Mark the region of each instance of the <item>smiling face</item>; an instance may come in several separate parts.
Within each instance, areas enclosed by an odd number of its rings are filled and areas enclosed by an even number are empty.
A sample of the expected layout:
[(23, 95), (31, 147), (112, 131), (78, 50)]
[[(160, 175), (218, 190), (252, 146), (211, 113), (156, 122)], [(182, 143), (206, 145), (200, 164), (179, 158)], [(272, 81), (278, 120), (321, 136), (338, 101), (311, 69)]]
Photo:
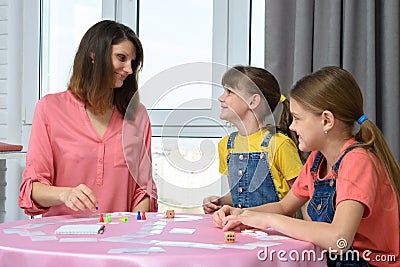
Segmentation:
[(238, 91), (224, 86), (224, 91), (222, 95), (218, 99), (221, 104), (221, 109), (220, 118), (236, 125), (239, 123), (242, 123), (242, 121), (246, 116), (250, 110), (249, 105), (246, 101), (244, 97)]
[(321, 116), (315, 114), (306, 109), (302, 106), (295, 100), (292, 97), (290, 100), (290, 111), (293, 117), (293, 120), (289, 128), (291, 131), (295, 131), (298, 136), (299, 142), (299, 148), (301, 151), (308, 152), (314, 150), (320, 150), (321, 145), (324, 138), (324, 133), (323, 122)]
[(115, 79), (114, 84), (114, 88), (118, 88), (122, 86), (125, 79), (129, 75), (133, 73), (132, 68), (132, 63), (136, 58), (136, 51), (133, 43), (128, 40), (124, 40), (118, 44), (112, 45), (111, 52), (111, 61), (114, 69)]

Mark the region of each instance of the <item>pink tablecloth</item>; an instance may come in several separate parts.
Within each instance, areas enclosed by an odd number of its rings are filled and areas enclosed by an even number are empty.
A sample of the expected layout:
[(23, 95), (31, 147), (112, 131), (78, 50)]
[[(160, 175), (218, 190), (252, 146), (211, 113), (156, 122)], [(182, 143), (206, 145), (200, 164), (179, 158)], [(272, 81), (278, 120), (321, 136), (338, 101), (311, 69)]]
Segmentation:
[[(122, 267), (143, 266), (169, 266), (173, 267), (184, 266), (295, 266), (326, 266), (325, 260), (321, 259), (321, 250), (310, 243), (291, 239), (282, 239), (279, 234), (271, 230), (267, 230), (268, 235), (261, 232), (248, 233), (236, 232), (236, 242), (231, 244), (224, 243), (224, 234), (221, 229), (215, 227), (211, 216), (198, 214), (176, 214), (174, 219), (165, 219), (161, 213), (147, 213), (147, 221), (137, 221), (137, 214), (121, 213), (113, 213), (111, 224), (106, 224), (105, 234), (91, 235), (54, 235), (55, 230), (64, 224), (95, 224), (99, 222), (99, 215), (91, 215), (75, 217), (71, 216), (61, 216), (19, 221), (0, 224), (0, 266), (14, 267), (31, 266), (43, 267), (48, 266), (91, 266), (95, 267), (108, 266)], [(118, 219), (128, 216), (128, 222), (122, 222)]]

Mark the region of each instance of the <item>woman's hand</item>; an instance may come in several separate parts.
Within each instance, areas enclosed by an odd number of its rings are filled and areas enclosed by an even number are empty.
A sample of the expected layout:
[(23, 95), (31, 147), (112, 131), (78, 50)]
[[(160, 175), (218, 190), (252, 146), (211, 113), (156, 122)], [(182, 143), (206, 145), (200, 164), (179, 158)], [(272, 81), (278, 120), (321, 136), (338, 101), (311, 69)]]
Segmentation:
[(208, 197), (203, 199), (203, 209), (205, 214), (209, 214), (213, 213), (221, 208), (220, 201), (219, 202), (220, 197), (216, 196), (210, 196)]
[(84, 184), (80, 184), (78, 186), (70, 188), (66, 188), (60, 195), (61, 200), (66, 206), (75, 211), (84, 210), (88, 209), (94, 212), (96, 211), (97, 203), (97, 199), (92, 191), (89, 187)]

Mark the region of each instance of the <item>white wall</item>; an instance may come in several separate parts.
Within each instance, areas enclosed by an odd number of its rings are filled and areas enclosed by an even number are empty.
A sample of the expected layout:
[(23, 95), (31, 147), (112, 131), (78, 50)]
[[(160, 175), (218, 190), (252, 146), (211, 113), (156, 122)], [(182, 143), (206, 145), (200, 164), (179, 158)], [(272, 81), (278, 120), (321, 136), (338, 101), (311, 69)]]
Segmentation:
[[(22, 45), (23, 41), (22, 32), (22, 4), (23, 0), (0, 0), (0, 141), (18, 144), (23, 144), (22, 135), (21, 108), (22, 98), (22, 68), (23, 62)], [(18, 201), (19, 186), (21, 179), (21, 175), (25, 162), (21, 159), (8, 159), (6, 163), (7, 164), (6, 179), (7, 184), (6, 188), (5, 217), (5, 221), (12, 221), (27, 217), (18, 206)], [(28, 149), (25, 144), (24, 150)]]
[(8, 5), (7, 0), (1, 0), (0, 3), (0, 140), (5, 140), (7, 137), (8, 115), (9, 111), (8, 94), (8, 79), (7, 75), (8, 71), (8, 59), (7, 55), (8, 51), (8, 27), (7, 29), (8, 21), (8, 12), (9, 8)]

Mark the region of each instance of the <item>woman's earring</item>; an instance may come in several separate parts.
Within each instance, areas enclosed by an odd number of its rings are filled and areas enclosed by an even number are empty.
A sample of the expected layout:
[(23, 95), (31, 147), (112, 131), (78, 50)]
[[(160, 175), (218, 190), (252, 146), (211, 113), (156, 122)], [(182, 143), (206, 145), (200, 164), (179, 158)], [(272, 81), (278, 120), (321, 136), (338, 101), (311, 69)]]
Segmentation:
[(324, 131), (325, 135), (327, 135), (328, 131)]
[(92, 59), (91, 63), (94, 64), (94, 59)]

